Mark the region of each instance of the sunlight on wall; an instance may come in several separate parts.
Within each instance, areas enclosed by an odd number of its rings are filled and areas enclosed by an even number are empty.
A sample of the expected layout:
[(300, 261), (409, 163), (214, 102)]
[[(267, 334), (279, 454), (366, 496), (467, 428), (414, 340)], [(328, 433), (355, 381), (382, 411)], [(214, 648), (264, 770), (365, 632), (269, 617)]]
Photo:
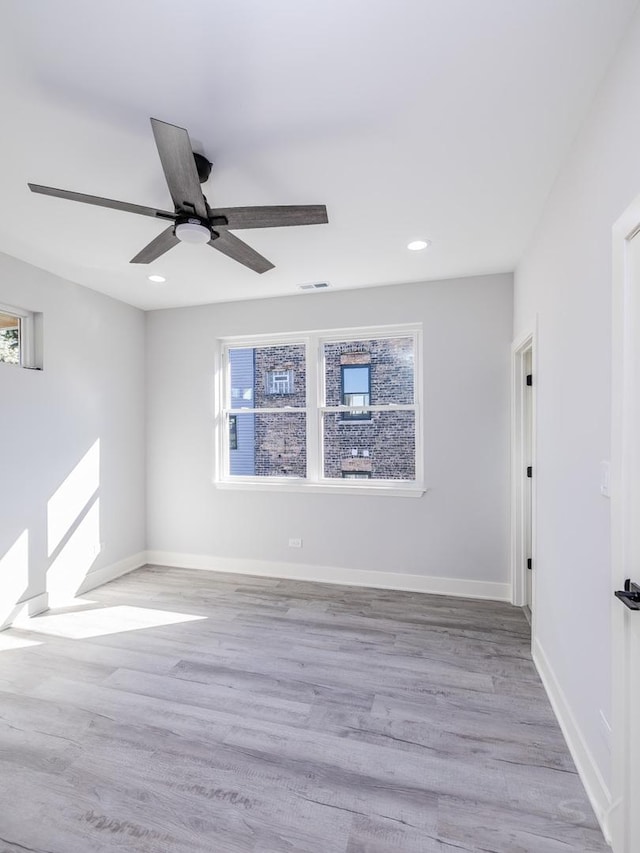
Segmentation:
[(100, 440), (98, 439), (66, 478), (48, 502), (47, 511), (48, 554), (50, 557), (61, 542), (98, 488), (100, 475)]
[(100, 499), (96, 498), (94, 503), (72, 534), (47, 571), (46, 582), (50, 608), (68, 604), (77, 592), (100, 551)]
[(26, 591), (29, 580), (29, 533), (26, 528), (12, 546), (0, 559), (0, 627), (4, 624), (15, 609), (16, 604)]
[(29, 632), (74, 639), (81, 639), (181, 623), (203, 620), (207, 617), (181, 613), (123, 605), (97, 609), (46, 615), (34, 618), (29, 624)]

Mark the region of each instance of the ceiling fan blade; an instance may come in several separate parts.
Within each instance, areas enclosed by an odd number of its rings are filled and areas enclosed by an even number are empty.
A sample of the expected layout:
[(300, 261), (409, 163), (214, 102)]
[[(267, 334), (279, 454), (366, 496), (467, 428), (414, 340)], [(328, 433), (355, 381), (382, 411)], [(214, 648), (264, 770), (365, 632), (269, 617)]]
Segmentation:
[[(274, 265), (244, 242), (227, 231), (214, 232), (212, 238), (208, 244), (232, 259), (248, 267), (256, 272), (261, 274), (273, 268)], [(220, 236), (215, 236), (217, 232)]]
[(259, 206), (224, 208), (217, 208), (211, 211), (211, 217), (225, 217), (228, 223), (226, 227), (232, 229), (241, 229), (325, 224), (329, 221), (325, 205), (306, 205), (300, 206), (286, 205), (284, 206)]
[(201, 188), (192, 148), (188, 133), (185, 129), (151, 118), (153, 132), (167, 183), (176, 209), (188, 213), (193, 213), (204, 219), (208, 218), (207, 206)]
[(28, 187), (32, 192), (61, 198), (113, 209), (124, 211), (157, 218), (168, 219), (173, 221), (176, 217), (174, 213), (153, 208), (80, 193), (39, 185), (28, 183)]
[(137, 254), (129, 263), (147, 264), (153, 261), (162, 255), (178, 243), (179, 241), (174, 232), (174, 227), (173, 225), (166, 229)]

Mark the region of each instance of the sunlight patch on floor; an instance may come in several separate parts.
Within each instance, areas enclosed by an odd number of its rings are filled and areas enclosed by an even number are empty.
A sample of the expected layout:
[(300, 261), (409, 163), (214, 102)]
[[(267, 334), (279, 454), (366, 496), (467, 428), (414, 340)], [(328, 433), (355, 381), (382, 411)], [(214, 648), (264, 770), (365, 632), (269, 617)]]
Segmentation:
[(156, 627), (203, 620), (207, 617), (183, 613), (124, 605), (56, 614), (48, 614), (32, 619), (29, 624), (29, 632), (73, 639), (82, 639)]
[(42, 641), (38, 641), (12, 635), (8, 632), (0, 632), (0, 652), (16, 650), (29, 647), (42, 645)]

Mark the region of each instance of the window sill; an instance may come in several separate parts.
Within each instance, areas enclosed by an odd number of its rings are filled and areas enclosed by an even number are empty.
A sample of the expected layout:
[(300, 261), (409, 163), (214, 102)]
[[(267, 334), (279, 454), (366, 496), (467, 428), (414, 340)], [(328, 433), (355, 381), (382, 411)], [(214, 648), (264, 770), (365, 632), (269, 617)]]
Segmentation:
[(420, 498), (428, 491), (427, 487), (419, 484), (401, 485), (391, 485), (387, 482), (376, 486), (370, 484), (359, 486), (328, 483), (313, 483), (293, 478), (287, 479), (279, 477), (277, 481), (235, 480), (214, 481), (215, 488), (223, 490), (234, 490), (328, 494), (340, 494), (413, 498)]

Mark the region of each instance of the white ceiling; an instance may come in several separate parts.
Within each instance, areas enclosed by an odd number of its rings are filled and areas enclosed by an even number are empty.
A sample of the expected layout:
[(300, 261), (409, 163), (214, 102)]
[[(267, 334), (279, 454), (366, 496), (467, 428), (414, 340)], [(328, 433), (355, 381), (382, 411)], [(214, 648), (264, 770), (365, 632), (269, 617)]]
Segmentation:
[[(333, 0), (137, 0), (128, 4), (118, 0), (4, 0), (0, 14), (0, 187), (0, 250), (139, 307), (152, 308), (298, 293), (298, 284), (325, 280), (338, 289), (512, 270), (531, 234), (556, 174), (638, 0)], [(27, 181), (163, 208), (171, 205), (149, 123), (151, 116), (188, 128), (194, 147), (215, 162), (205, 193), (212, 206), (326, 203), (329, 225), (236, 232), (277, 266), (261, 277), (207, 247), (179, 245), (148, 268), (127, 262), (165, 226), (151, 219), (30, 194)], [(407, 241), (423, 237), (433, 242), (426, 252), (407, 252)], [(146, 281), (149, 272), (161, 272), (169, 280), (161, 286)]]

